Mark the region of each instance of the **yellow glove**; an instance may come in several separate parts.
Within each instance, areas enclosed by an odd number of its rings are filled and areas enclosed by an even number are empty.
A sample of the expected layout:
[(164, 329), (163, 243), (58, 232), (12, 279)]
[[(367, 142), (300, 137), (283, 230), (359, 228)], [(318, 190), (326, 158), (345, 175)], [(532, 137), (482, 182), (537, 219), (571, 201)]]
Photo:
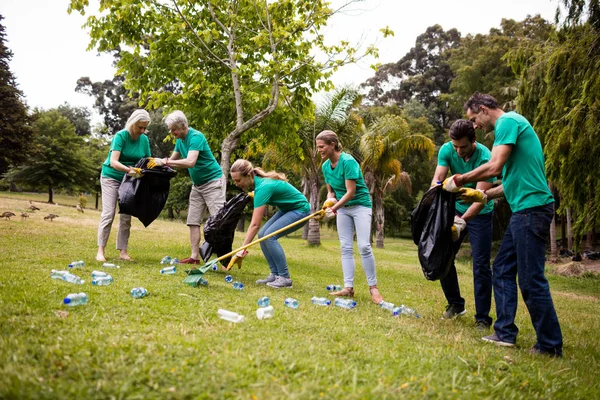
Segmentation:
[(150, 158), (147, 163), (147, 167), (150, 169), (157, 168), (155, 167), (160, 167), (166, 164), (165, 160), (158, 158)]
[(455, 193), (459, 191), (460, 189), (456, 184), (455, 179), (456, 175), (452, 175), (452, 176), (444, 180), (442, 184), (444, 190)]
[(127, 171), (127, 175), (136, 179), (143, 177), (143, 174), (141, 168), (134, 168), (130, 167), (128, 173)]
[(337, 214), (335, 211), (328, 207), (328, 208), (318, 211), (319, 215), (315, 216), (315, 219), (325, 223), (329, 221), (334, 218)]
[(461, 218), (462, 217), (456, 216), (455, 216), (454, 220), (454, 224), (451, 229), (452, 233), (452, 240), (455, 241), (459, 239), (461, 233), (466, 227), (466, 221)]
[(322, 207), (323, 211), (324, 210), (331, 207), (337, 203), (337, 199), (333, 198), (327, 198)]
[(486, 191), (478, 189), (465, 188), (461, 188), (458, 193), (459, 193), (458, 198), (467, 203), (480, 203), (487, 204), (487, 196)]
[(250, 198), (254, 198), (254, 191), (250, 191), (252, 192), (248, 192), (247, 194)]
[(238, 269), (242, 269), (241, 268), (244, 257), (248, 254), (248, 251), (244, 249), (237, 252), (231, 259), (229, 263), (226, 268), (227, 272), (228, 271), (232, 268), (234, 264), (238, 264)]

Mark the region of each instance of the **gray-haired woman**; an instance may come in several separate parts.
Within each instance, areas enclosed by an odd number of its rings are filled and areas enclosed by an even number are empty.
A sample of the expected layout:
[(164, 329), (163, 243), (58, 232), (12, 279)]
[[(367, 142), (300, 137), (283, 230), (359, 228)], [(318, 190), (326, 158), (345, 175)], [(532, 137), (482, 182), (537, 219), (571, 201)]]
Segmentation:
[[(116, 133), (112, 141), (108, 156), (102, 166), (101, 180), (102, 198), (102, 210), (100, 222), (98, 229), (98, 249), (96, 261), (106, 261), (105, 254), (105, 249), (115, 215), (119, 188), (125, 174), (137, 178), (141, 177), (141, 171), (133, 166), (142, 158), (151, 156), (151, 152), (148, 137), (144, 134), (151, 120), (149, 113), (141, 108), (133, 112), (127, 121), (124, 129)], [(121, 213), (116, 247), (120, 252), (120, 260), (131, 260), (128, 251), (128, 242), (130, 234), (131, 216)]]

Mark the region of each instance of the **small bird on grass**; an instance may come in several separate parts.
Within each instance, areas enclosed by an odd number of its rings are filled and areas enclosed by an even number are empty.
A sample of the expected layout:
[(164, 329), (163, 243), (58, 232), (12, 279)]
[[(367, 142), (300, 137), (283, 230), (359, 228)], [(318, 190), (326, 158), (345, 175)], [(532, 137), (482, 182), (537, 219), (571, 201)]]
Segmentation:
[(5, 212), (0, 216), (2, 217), (6, 219), (7, 220), (11, 220), (9, 219), (13, 216), (15, 216), (15, 214), (9, 211)]
[(24, 213), (21, 213), (22, 220), (24, 220), (29, 217), (29, 214), (26, 212), (22, 212)]
[(44, 220), (50, 220), (52, 222), (54, 218), (60, 217), (58, 215), (54, 214), (51, 213), (44, 217)]
[(41, 209), (39, 208), (34, 205), (33, 205), (31, 200), (29, 200), (30, 205), (28, 209), (33, 212), (39, 210)]

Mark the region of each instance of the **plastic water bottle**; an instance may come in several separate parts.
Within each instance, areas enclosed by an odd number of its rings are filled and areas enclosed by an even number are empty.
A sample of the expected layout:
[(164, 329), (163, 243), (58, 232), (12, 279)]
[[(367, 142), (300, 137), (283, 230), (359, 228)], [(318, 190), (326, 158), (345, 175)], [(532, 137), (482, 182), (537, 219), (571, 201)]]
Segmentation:
[(163, 274), (175, 274), (176, 272), (176, 267), (174, 266), (170, 266), (172, 267), (167, 267), (160, 270), (160, 273)]
[(105, 263), (101, 266), (104, 268), (114, 268), (118, 269), (121, 267), (112, 263)]
[(328, 306), (331, 305), (331, 301), (329, 299), (321, 297), (312, 297), (311, 302), (316, 305)]
[(273, 306), (266, 306), (268, 307), (264, 307), (257, 309), (256, 314), (256, 315), (259, 320), (270, 318), (272, 318), (274, 314), (274, 310)]
[(299, 304), (298, 300), (291, 298), (286, 298), (284, 301), (285, 306), (295, 309), (299, 308)]
[(237, 282), (233, 282), (232, 287), (236, 290), (243, 290), (244, 288), (244, 284), (236, 281)]
[(131, 290), (131, 294), (133, 298), (141, 298), (146, 296), (148, 292), (147, 291), (145, 288), (141, 287), (136, 287)]
[(337, 285), (331, 284), (333, 285), (327, 285), (326, 289), (329, 291), (338, 291), (342, 290), (342, 286), (341, 285)]
[(224, 279), (225, 279), (225, 282), (230, 283), (233, 281), (233, 277), (231, 275), (227, 275)]
[(167, 255), (168, 256), (165, 256), (161, 259), (160, 264), (167, 264), (171, 261), (171, 257)]
[(270, 298), (265, 296), (265, 297), (260, 297), (257, 303), (259, 307), (266, 307), (270, 305)]
[(416, 318), (420, 318), (420, 316), (415, 310), (405, 306), (406, 305), (402, 305), (400, 306), (395, 308), (392, 312), (394, 316), (398, 316), (402, 314), (406, 315), (413, 316)]
[(222, 309), (218, 309), (218, 314), (220, 318), (230, 322), (236, 323), (243, 322), (245, 318), (244, 317), (244, 316), (231, 311), (226, 310)]
[(202, 276), (198, 282), (198, 285), (208, 286), (209, 284), (209, 282), (204, 278)]
[(178, 258), (174, 258), (170, 260), (170, 265), (175, 265), (179, 264), (179, 260)]
[(85, 281), (73, 274), (67, 272), (67, 273), (63, 275), (63, 280), (64, 280), (70, 283), (79, 284), (83, 284)]
[(92, 271), (92, 278), (95, 278), (109, 276), (107, 273), (100, 271)]
[(67, 295), (63, 300), (63, 303), (68, 306), (75, 306), (87, 304), (88, 300), (88, 298), (87, 294), (82, 292), (83, 293), (76, 293)]
[(393, 311), (396, 307), (394, 303), (384, 301), (382, 300), (379, 304), (381, 308), (389, 311)]
[(342, 308), (351, 309), (357, 306), (357, 302), (351, 299), (336, 298), (334, 301), (335, 306), (337, 306)]
[(108, 275), (107, 276), (101, 277), (93, 278), (92, 283), (92, 285), (101, 286), (107, 286), (113, 283), (113, 279), (112, 276)]
[(212, 265), (211, 269), (213, 270), (211, 271), (217, 271), (218, 269), (217, 264), (213, 264), (215, 265)]
[(57, 279), (64, 280), (64, 276), (69, 273), (68, 271), (60, 270), (51, 270), (51, 272), (50, 277), (53, 279)]
[(83, 267), (85, 266), (85, 262), (82, 260), (78, 261), (71, 262), (68, 266), (70, 268), (76, 268)]

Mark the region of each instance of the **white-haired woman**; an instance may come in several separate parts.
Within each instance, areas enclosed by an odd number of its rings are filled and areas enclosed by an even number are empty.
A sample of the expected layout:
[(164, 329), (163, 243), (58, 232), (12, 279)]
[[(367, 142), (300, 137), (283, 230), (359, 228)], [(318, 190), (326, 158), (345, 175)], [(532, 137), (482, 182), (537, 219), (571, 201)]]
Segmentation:
[[(127, 121), (124, 129), (116, 133), (112, 141), (108, 156), (102, 167), (101, 179), (102, 199), (102, 210), (98, 233), (98, 249), (96, 261), (106, 261), (105, 249), (115, 215), (118, 198), (118, 191), (125, 174), (137, 178), (141, 177), (141, 171), (133, 166), (142, 158), (151, 156), (151, 152), (148, 137), (144, 134), (151, 120), (148, 112), (142, 109), (138, 109), (133, 112)], [(116, 247), (120, 252), (120, 260), (131, 260), (128, 251), (128, 242), (130, 234), (131, 216), (121, 213)]]

